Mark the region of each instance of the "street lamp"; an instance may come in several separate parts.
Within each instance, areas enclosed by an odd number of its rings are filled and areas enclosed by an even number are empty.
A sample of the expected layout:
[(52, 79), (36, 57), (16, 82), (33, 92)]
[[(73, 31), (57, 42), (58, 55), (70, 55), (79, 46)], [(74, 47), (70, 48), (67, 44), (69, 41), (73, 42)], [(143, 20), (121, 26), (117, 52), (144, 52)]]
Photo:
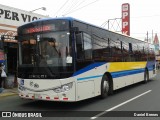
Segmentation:
[(45, 11), (46, 11), (46, 7), (40, 7), (42, 8), (38, 8), (31, 11), (29, 12), (33, 12), (37, 10), (41, 9)]

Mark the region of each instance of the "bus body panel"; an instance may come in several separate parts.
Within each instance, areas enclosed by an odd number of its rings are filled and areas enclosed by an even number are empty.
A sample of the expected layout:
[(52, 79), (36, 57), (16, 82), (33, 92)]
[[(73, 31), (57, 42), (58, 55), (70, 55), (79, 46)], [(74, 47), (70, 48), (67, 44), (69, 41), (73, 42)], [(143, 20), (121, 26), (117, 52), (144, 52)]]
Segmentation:
[[(80, 73), (79, 74), (75, 76), (77, 80), (77, 99), (78, 101), (81, 100), (93, 97), (100, 95), (100, 90), (101, 90), (100, 88), (101, 82), (103, 75), (107, 70), (109, 64), (102, 62), (98, 62), (100, 63), (94, 63), (91, 65), (87, 66), (82, 70), (81, 70), (76, 73)], [(93, 69), (90, 69), (91, 68)]]
[[(75, 91), (75, 79), (73, 78), (64, 79), (56, 80), (50, 80), (44, 79), (46, 80), (40, 79), (20, 79), (19, 77), (18, 81), (19, 87), (19, 96), (26, 99), (33, 99), (42, 100), (59, 101), (75, 101), (76, 98), (74, 97), (76, 96), (75, 93), (76, 89)], [(69, 91), (57, 93), (55, 91), (56, 88), (60, 88), (63, 84), (64, 85), (69, 83), (72, 83), (72, 87)], [(36, 88), (36, 86), (39, 86), (39, 88)], [(34, 85), (31, 85), (32, 84)]]
[[(20, 97), (31, 99), (33, 99), (31, 98), (36, 95), (40, 95), (43, 97), (41, 98), (33, 98), (34, 99), (46, 100), (57, 101), (67, 101), (62, 98), (68, 98), (67, 102), (68, 101), (78, 101), (90, 98), (97, 96), (101, 94), (101, 88), (100, 88), (103, 75), (107, 72), (111, 74), (113, 81), (113, 90), (116, 90), (132, 84), (140, 82), (144, 80), (144, 71), (147, 63), (145, 62), (127, 62), (126, 64), (122, 62), (117, 62), (105, 63), (103, 62), (97, 66), (90, 69), (88, 69), (92, 66), (96, 66), (94, 65), (90, 65), (85, 67), (81, 72), (77, 71), (78, 75), (73, 75), (75, 76), (66, 79), (52, 80), (32, 80), (26, 79), (28, 80), (24, 80), (24, 86), (25, 86), (27, 90), (25, 91), (20, 91)], [(72, 87), (72, 89), (67, 92), (63, 93), (56, 93), (50, 88), (55, 88), (62, 85), (66, 84), (72, 82), (74, 83)], [(34, 89), (30, 86), (31, 82), (37, 83), (42, 87), (38, 89)], [(156, 74), (150, 74), (153, 73), (153, 69), (150, 69), (149, 74), (150, 78), (154, 76)], [(20, 86), (22, 79), (18, 79), (18, 82)], [(50, 100), (45, 98), (50, 97)], [(31, 97), (26, 97), (26, 95), (28, 95)], [(153, 61), (152, 64), (154, 63)], [(49, 89), (51, 90), (46, 90)], [(64, 96), (65, 93), (65, 97)]]
[(81, 81), (77, 82), (77, 101), (82, 100), (93, 97), (95, 96), (95, 92), (94, 94), (95, 89), (94, 80), (90, 80), (88, 81)]
[(139, 73), (132, 75), (125, 76), (116, 78), (113, 78), (113, 90), (116, 90), (127, 86), (130, 85), (140, 82), (144, 80), (144, 71), (143, 73)]
[(108, 71), (110, 72), (125, 71), (134, 70), (139, 69), (143, 69), (147, 66), (146, 65), (147, 62), (112, 62), (111, 61), (110, 66)]
[[(92, 90), (93, 86), (95, 90), (94, 93), (95, 96), (100, 95), (100, 87), (102, 78), (105, 73), (105, 72), (109, 72), (111, 74), (113, 81), (113, 90), (119, 89), (132, 84), (140, 82), (144, 80), (144, 75), (145, 69), (146, 67), (149, 71), (149, 78), (151, 78), (155, 76), (155, 73), (153, 74), (154, 67), (149, 69), (148, 63), (146, 62), (113, 62), (109, 63), (106, 63), (98, 67), (96, 67), (91, 70), (87, 71), (82, 71), (85, 73), (82, 73), (78, 76), (76, 76), (78, 81), (81, 81), (81, 85), (83, 80), (84, 85), (85, 84), (89, 84), (90, 81), (94, 81), (95, 85), (93, 85), (93, 84), (85, 88), (83, 87), (84, 89), (78, 90), (76, 91), (81, 91), (81, 90), (85, 93), (86, 92), (82, 90), (86, 90), (86, 89), (92, 93), (93, 89)], [(154, 62), (151, 63), (154, 64)], [(86, 69), (88, 66), (85, 68)], [(78, 93), (77, 95), (79, 95)]]

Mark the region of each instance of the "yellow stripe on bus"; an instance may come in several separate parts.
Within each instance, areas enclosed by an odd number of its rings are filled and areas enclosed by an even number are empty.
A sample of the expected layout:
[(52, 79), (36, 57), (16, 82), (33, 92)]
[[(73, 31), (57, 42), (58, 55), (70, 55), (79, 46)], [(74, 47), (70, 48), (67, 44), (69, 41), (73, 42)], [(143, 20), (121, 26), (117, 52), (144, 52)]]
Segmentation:
[(113, 72), (122, 71), (129, 70), (138, 69), (145, 68), (147, 63), (148, 62), (111, 62), (109, 65), (108, 73), (109, 72)]

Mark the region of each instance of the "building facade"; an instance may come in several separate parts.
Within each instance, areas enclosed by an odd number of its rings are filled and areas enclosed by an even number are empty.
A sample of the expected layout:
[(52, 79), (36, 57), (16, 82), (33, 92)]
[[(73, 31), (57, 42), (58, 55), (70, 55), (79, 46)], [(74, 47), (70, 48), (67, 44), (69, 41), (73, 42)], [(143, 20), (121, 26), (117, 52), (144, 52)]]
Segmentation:
[(17, 46), (18, 48), (17, 42), (14, 38), (17, 34), (17, 27), (24, 24), (38, 19), (46, 18), (49, 16), (46, 16), (38, 14), (33, 13), (28, 11), (22, 10), (15, 8), (3, 5), (0, 4), (0, 36), (5, 35), (4, 46), (6, 66), (7, 73), (12, 73), (16, 72), (17, 60)]

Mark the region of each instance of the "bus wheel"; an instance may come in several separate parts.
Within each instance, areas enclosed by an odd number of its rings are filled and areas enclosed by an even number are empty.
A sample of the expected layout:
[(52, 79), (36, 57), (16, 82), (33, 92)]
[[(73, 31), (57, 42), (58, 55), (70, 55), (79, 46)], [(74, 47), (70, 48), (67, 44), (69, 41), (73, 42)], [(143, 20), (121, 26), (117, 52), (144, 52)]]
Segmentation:
[(149, 79), (149, 74), (147, 69), (145, 69), (144, 78), (144, 83), (147, 83)]
[(109, 88), (109, 81), (107, 76), (105, 76), (107, 75), (103, 76), (101, 83), (101, 98), (106, 98), (108, 96)]

